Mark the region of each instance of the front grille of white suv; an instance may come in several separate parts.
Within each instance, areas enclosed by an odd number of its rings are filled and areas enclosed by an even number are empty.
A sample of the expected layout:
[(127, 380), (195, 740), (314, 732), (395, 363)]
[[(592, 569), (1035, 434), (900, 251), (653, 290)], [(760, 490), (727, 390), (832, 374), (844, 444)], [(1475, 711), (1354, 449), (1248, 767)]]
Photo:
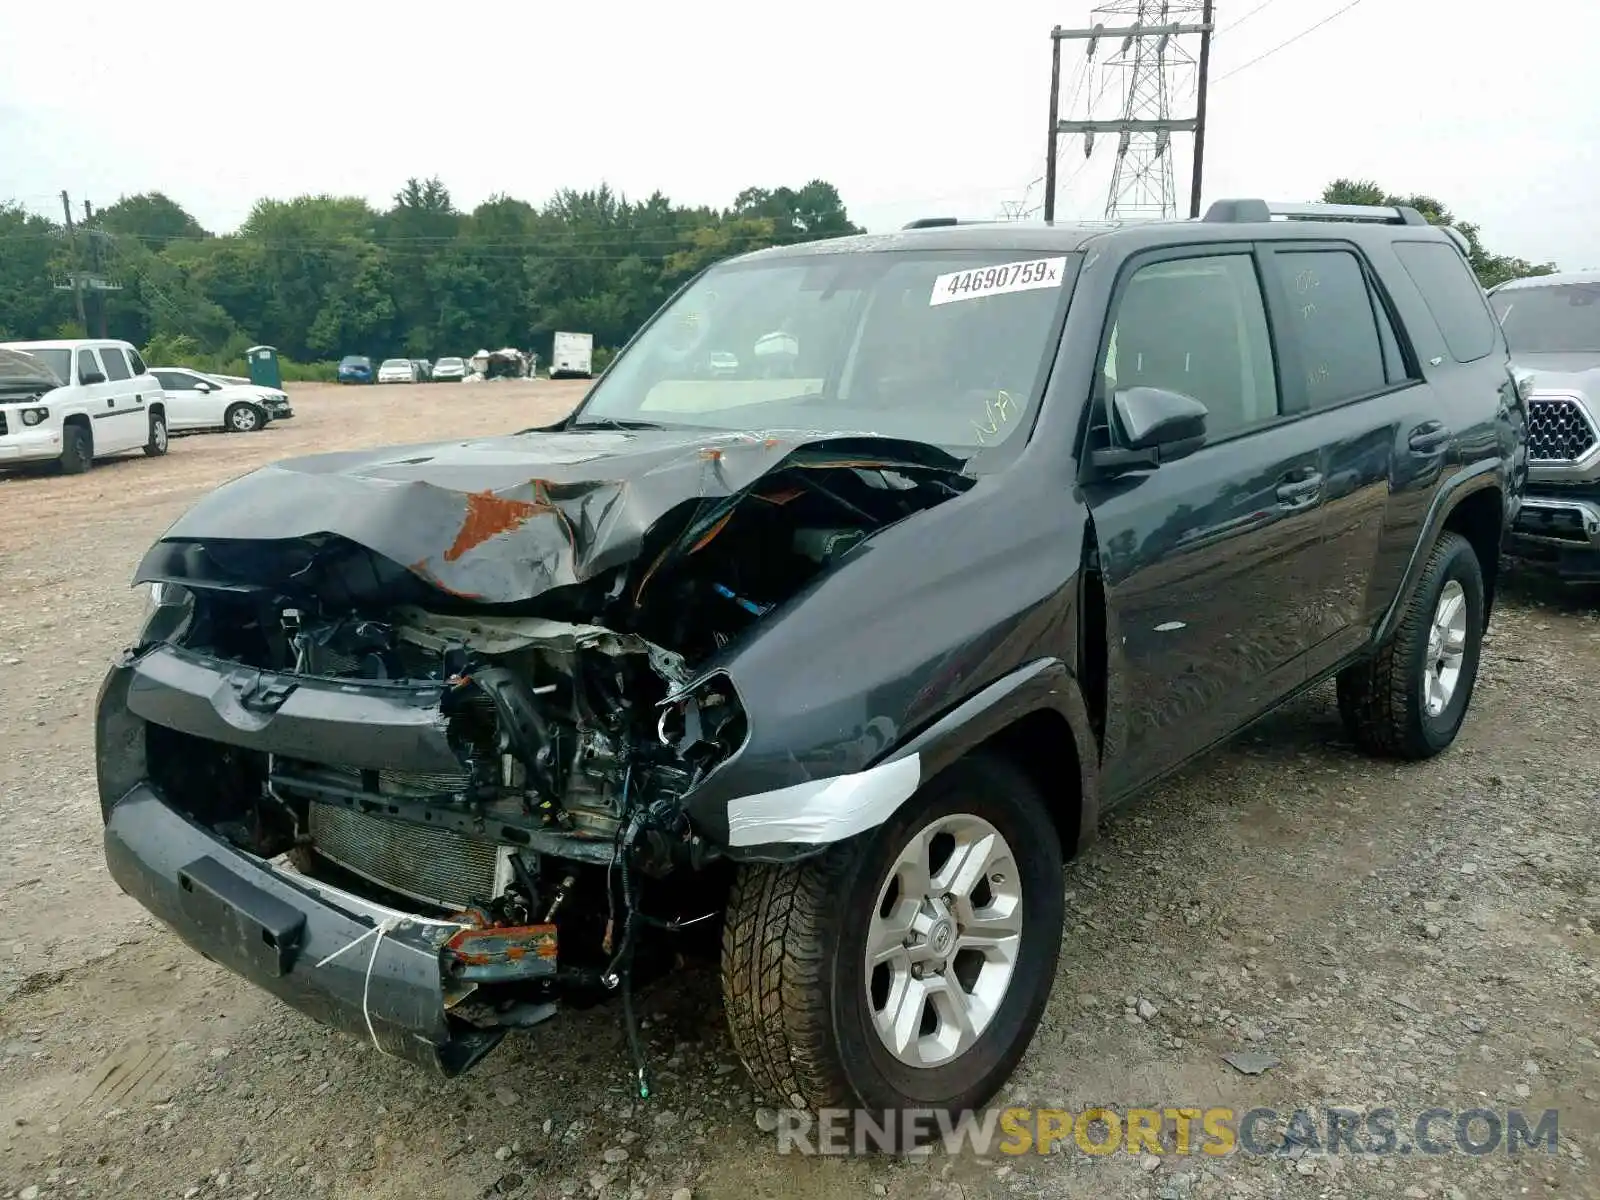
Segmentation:
[(1577, 399), (1561, 397), (1536, 397), (1528, 401), (1529, 459), (1534, 462), (1571, 462), (1580, 459), (1596, 445), (1597, 435), (1593, 424)]

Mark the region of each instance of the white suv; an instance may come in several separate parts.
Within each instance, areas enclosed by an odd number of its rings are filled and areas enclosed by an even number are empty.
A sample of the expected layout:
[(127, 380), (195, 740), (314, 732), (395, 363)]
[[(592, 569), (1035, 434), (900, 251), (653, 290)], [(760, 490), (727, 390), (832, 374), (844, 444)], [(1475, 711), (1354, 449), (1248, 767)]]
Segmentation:
[(66, 474), (87, 471), (93, 460), (140, 448), (150, 457), (166, 454), (168, 441), (162, 385), (151, 375), (136, 349), (126, 342), (106, 340), (65, 340), (0, 344), (0, 465), (57, 460)]

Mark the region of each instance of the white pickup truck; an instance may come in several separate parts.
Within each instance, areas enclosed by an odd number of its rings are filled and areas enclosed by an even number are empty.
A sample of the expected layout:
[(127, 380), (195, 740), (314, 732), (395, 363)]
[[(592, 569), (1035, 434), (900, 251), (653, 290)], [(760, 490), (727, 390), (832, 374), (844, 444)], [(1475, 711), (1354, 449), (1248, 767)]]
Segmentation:
[(0, 466), (57, 460), (65, 474), (86, 472), (94, 460), (137, 449), (150, 456), (164, 455), (169, 447), (163, 390), (132, 345), (111, 339), (0, 343)]

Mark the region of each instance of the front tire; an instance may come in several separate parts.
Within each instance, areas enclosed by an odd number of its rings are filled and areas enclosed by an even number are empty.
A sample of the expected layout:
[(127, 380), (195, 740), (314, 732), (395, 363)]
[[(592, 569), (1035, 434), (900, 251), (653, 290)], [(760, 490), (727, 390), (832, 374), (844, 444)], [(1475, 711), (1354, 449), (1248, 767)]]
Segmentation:
[(147, 442), (143, 448), (143, 453), (148, 457), (156, 457), (163, 456), (168, 452), (169, 444), (168, 432), (164, 417), (161, 413), (151, 413), (149, 420), (149, 432)]
[(265, 426), (260, 411), (252, 405), (240, 401), (229, 406), (224, 415), (224, 425), (230, 432), (245, 433), (256, 431)]
[(68, 424), (63, 428), (63, 447), (59, 462), (62, 473), (71, 475), (84, 473), (90, 469), (94, 458), (92, 435), (88, 429), (80, 425)]
[(1348, 735), (1361, 749), (1376, 755), (1415, 761), (1432, 757), (1449, 746), (1458, 734), (1474, 689), (1484, 630), (1485, 599), (1482, 570), (1472, 545), (1461, 535), (1446, 531), (1435, 544), (1397, 630), (1371, 659), (1343, 670), (1337, 678), (1338, 707)]
[(993, 1097), (1016, 1067), (1037, 1027), (1054, 978), (1064, 914), (1062, 859), (1056, 829), (1034, 784), (1010, 761), (984, 756), (960, 760), (926, 785), (879, 829), (835, 845), (815, 859), (793, 865), (752, 864), (741, 867), (731, 894), (723, 944), (723, 991), (734, 1045), (758, 1089), (778, 1105), (957, 1111), (979, 1107)]

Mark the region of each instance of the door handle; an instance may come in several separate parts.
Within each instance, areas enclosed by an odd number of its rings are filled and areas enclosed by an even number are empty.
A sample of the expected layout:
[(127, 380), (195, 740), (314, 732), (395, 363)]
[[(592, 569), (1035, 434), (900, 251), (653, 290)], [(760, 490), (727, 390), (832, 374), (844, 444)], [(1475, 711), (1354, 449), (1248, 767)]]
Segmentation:
[(1276, 490), (1277, 497), (1285, 506), (1293, 508), (1305, 506), (1317, 499), (1321, 492), (1324, 480), (1320, 473), (1313, 474), (1281, 483)]
[(1448, 444), (1453, 436), (1452, 431), (1437, 421), (1430, 421), (1414, 429), (1411, 433), (1408, 443), (1410, 449), (1417, 454), (1426, 455), (1436, 454)]
[(106, 406), (109, 408), (114, 407), (115, 403), (115, 398), (111, 397), (106, 399)]

